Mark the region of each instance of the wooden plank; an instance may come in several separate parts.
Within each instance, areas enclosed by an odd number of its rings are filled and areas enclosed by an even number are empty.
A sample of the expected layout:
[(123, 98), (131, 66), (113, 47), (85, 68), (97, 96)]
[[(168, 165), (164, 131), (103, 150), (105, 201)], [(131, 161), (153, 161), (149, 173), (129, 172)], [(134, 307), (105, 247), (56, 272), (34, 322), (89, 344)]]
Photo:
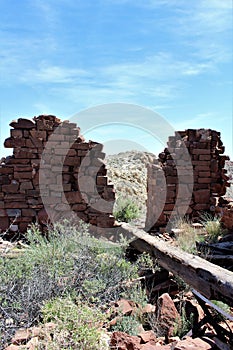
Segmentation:
[(178, 248), (173, 246), (169, 243), (165, 242), (158, 238), (150, 235), (141, 229), (136, 228), (124, 223), (121, 228), (129, 235), (130, 234), (137, 238), (131, 241), (131, 246), (141, 252), (147, 252), (156, 258), (161, 266), (177, 275), (184, 280), (184, 281), (210, 300), (220, 300), (233, 307), (233, 272), (227, 270), (211, 263), (197, 256), (185, 252)]

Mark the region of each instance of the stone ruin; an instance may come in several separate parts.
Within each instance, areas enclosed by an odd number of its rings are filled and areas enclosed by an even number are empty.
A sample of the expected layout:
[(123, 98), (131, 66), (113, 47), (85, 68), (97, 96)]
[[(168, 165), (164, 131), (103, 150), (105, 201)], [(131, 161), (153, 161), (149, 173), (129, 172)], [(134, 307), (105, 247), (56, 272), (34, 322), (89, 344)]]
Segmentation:
[[(57, 117), (50, 115), (35, 116), (33, 121), (21, 118), (11, 123), (10, 137), (5, 140), (4, 147), (13, 148), (13, 155), (2, 159), (0, 167), (0, 231), (6, 231), (11, 224), (11, 231), (25, 232), (30, 223), (38, 221), (42, 226), (48, 224), (48, 216), (44, 206), (44, 201), (48, 205), (47, 209), (52, 210), (54, 217), (66, 217), (66, 213), (73, 212), (81, 219), (99, 227), (111, 227), (115, 224), (112, 212), (115, 196), (113, 185), (108, 183), (105, 166), (102, 159), (106, 156), (102, 151), (103, 145), (91, 141), (86, 142), (80, 134), (80, 130), (75, 123), (67, 121), (62, 122)], [(108, 208), (103, 213), (93, 208), (93, 201), (102, 198), (109, 203)], [(87, 165), (82, 165), (82, 171), (85, 180), (82, 187), (82, 194), (79, 189), (78, 178), (81, 163)], [(48, 140), (52, 140), (50, 144), (50, 149), (44, 154), (45, 146)], [(43, 162), (42, 179), (39, 178), (39, 169)], [(61, 181), (62, 188), (58, 187)], [(41, 163), (42, 155), (44, 161)], [(89, 202), (91, 194), (91, 205)]]
[[(151, 232), (156, 231), (161, 227), (165, 227), (169, 221), (172, 215), (174, 219), (186, 213), (191, 219), (199, 218), (201, 213), (206, 212), (212, 213), (222, 211), (227, 203), (223, 197), (226, 192), (226, 187), (230, 186), (228, 181), (227, 170), (224, 168), (226, 160), (230, 160), (228, 156), (223, 155), (225, 149), (220, 138), (220, 133), (216, 131), (208, 129), (188, 129), (188, 130), (176, 132), (174, 136), (170, 137), (166, 147), (154, 164), (148, 164), (148, 195), (147, 208), (146, 229)], [(187, 207), (184, 208), (185, 212), (182, 212), (182, 202), (191, 194)], [(176, 201), (179, 201), (179, 205), (175, 208)], [(182, 191), (179, 199), (179, 189)], [(179, 176), (177, 171), (178, 167), (180, 171)], [(155, 223), (155, 214), (158, 219)], [(190, 160), (190, 166), (187, 164)]]
[[(5, 140), (4, 147), (13, 148), (13, 155), (2, 159), (0, 166), (0, 233), (9, 230), (15, 232), (25, 232), (30, 223), (38, 221), (42, 227), (46, 226), (51, 216), (55, 219), (73, 213), (77, 217), (97, 228), (112, 228), (115, 224), (113, 213), (113, 208), (115, 197), (113, 185), (108, 182), (107, 171), (103, 160), (105, 155), (102, 151), (103, 145), (92, 141), (86, 142), (76, 124), (68, 121), (62, 121), (53, 115), (41, 115), (30, 120), (21, 118), (11, 123), (10, 137)], [(183, 209), (190, 218), (198, 218), (203, 211), (220, 213), (223, 217), (223, 222), (227, 228), (233, 228), (233, 206), (229, 206), (229, 202), (223, 197), (229, 184), (224, 165), (228, 157), (223, 155), (224, 151), (219, 132), (207, 129), (192, 130), (188, 129), (169, 137), (167, 146), (155, 162), (148, 165), (148, 191), (146, 225), (146, 231), (153, 232), (166, 226), (172, 215), (181, 215)], [(183, 201), (186, 194), (191, 196), (185, 208)], [(103, 199), (104, 209), (99, 204)], [(179, 200), (179, 207), (174, 206)], [(49, 149), (45, 150), (49, 142)]]

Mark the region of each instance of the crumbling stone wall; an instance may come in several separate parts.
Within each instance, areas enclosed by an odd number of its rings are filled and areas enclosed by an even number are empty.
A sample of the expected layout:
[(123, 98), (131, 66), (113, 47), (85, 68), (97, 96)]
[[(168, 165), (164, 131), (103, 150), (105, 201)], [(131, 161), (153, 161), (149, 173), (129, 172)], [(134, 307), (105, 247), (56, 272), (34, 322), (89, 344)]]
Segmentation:
[[(111, 227), (115, 224), (112, 212), (115, 197), (113, 185), (108, 184), (105, 166), (103, 160), (105, 155), (102, 151), (103, 145), (91, 141), (86, 142), (80, 134), (80, 130), (75, 123), (67, 121), (61, 122), (61, 120), (51, 115), (41, 115), (33, 120), (19, 119), (11, 123), (10, 137), (5, 140), (4, 147), (13, 148), (13, 155), (1, 160), (0, 169), (0, 231), (6, 231), (13, 222), (10, 230), (24, 232), (27, 228), (28, 224), (36, 220), (44, 226), (48, 219), (42, 198), (41, 189), (43, 193), (43, 198), (58, 217), (71, 211), (75, 212), (80, 219), (100, 227)], [(92, 205), (100, 197), (109, 204), (103, 212), (94, 209)], [(50, 147), (43, 159), (43, 177), (39, 179), (40, 162), (45, 146), (52, 136)], [(84, 158), (87, 158), (82, 173), (84, 179), (81, 192), (78, 181), (79, 170)], [(62, 192), (58, 185), (62, 175)], [(61, 160), (64, 161), (61, 174)], [(62, 126), (61, 131), (55, 132), (60, 126)], [(90, 152), (91, 156), (87, 157)]]
[[(169, 137), (167, 147), (159, 156), (158, 160), (148, 166), (148, 193), (147, 208), (146, 229), (150, 231), (157, 231), (159, 227), (166, 226), (169, 221), (171, 214), (179, 217), (182, 206), (182, 198), (177, 198), (179, 186), (183, 188), (181, 193), (184, 201), (191, 191), (192, 196), (186, 213), (191, 218), (199, 217), (201, 212), (214, 212), (217, 205), (221, 204), (221, 197), (225, 195), (227, 185), (229, 187), (228, 178), (226, 174), (227, 170), (224, 169), (225, 161), (229, 159), (227, 156), (222, 155), (224, 152), (224, 147), (220, 138), (220, 133), (216, 131), (208, 129), (201, 129), (197, 130), (189, 129), (184, 131), (176, 132), (174, 136)], [(173, 212), (177, 199), (181, 200), (177, 209)], [(181, 170), (178, 179), (177, 168), (177, 163)], [(188, 158), (190, 159), (191, 168), (187, 168)], [(190, 176), (192, 172), (193, 176), (193, 182)], [(159, 220), (154, 220), (157, 214)], [(185, 147), (186, 153), (184, 151)]]

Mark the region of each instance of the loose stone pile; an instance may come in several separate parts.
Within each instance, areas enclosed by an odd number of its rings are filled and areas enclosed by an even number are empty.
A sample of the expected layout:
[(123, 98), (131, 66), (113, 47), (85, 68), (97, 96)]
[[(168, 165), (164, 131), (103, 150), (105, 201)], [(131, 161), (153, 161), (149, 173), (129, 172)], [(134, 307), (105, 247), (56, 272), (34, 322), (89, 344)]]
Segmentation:
[[(14, 231), (24, 232), (27, 228), (28, 224), (36, 220), (43, 225), (47, 222), (49, 214), (59, 218), (74, 211), (80, 219), (100, 227), (112, 227), (114, 223), (112, 212), (115, 197), (113, 185), (108, 184), (105, 165), (103, 159), (105, 155), (102, 151), (103, 145), (91, 141), (85, 142), (76, 124), (68, 121), (61, 122), (61, 120), (51, 115), (43, 115), (35, 117), (33, 121), (21, 118), (11, 123), (11, 136), (5, 140), (4, 147), (13, 148), (13, 156), (2, 159), (0, 166), (0, 230), (4, 231), (9, 228)], [(104, 210), (97, 204), (104, 199)]]
[[(189, 129), (184, 131), (176, 132), (174, 136), (169, 137), (168, 146), (163, 152), (159, 154), (159, 159), (153, 164), (148, 164), (148, 195), (147, 210), (146, 229), (152, 231), (167, 224), (172, 214), (178, 216), (186, 212), (191, 218), (199, 217), (202, 211), (214, 212), (220, 197), (225, 195), (229, 179), (224, 168), (225, 162), (229, 158), (223, 155), (224, 149), (219, 132), (208, 129), (199, 129), (197, 130)], [(190, 201), (185, 209), (185, 201), (190, 195)], [(174, 210), (176, 201), (179, 205)], [(155, 220), (156, 214), (158, 218), (157, 223)]]

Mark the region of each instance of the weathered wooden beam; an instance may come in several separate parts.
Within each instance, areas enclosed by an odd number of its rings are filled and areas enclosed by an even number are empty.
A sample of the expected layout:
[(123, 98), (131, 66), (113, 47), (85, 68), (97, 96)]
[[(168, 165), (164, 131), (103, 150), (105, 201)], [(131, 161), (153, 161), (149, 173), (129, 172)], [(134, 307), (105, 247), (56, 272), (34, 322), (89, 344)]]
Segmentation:
[(211, 263), (197, 256), (185, 252), (178, 248), (173, 246), (169, 243), (165, 242), (158, 238), (150, 235), (143, 230), (136, 228), (124, 223), (121, 228), (130, 234), (137, 238), (131, 241), (131, 246), (141, 252), (147, 252), (156, 258), (159, 264), (163, 267), (181, 278), (187, 283), (207, 298), (211, 300), (220, 300), (233, 307), (233, 272), (227, 270)]

